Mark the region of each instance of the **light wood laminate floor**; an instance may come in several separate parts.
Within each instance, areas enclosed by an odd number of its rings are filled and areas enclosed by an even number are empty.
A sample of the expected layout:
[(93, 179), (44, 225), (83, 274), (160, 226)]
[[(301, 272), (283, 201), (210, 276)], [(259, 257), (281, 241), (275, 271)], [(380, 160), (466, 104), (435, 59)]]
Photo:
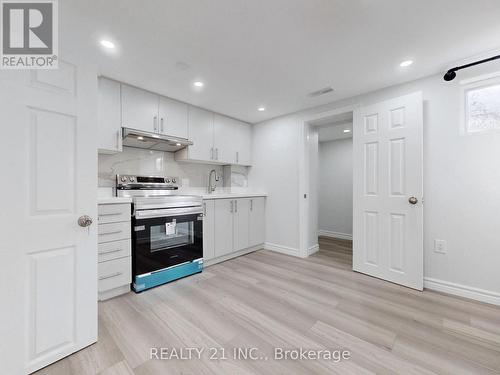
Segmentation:
[[(139, 294), (132, 293), (101, 303), (99, 307), (99, 342), (40, 371), (38, 375), (104, 374), (108, 375), (197, 374), (486, 374), (500, 373), (500, 308), (429, 291), (419, 292), (350, 271), (352, 257), (350, 242), (320, 238), (320, 251), (305, 260), (267, 251), (260, 251), (207, 268), (204, 272)], [(268, 356), (270, 360), (162, 360), (150, 359), (151, 346), (170, 348), (225, 348), (229, 358), (234, 347), (257, 347), (263, 356)], [(274, 347), (318, 349), (349, 349), (353, 358), (340, 362), (309, 360), (272, 360)]]

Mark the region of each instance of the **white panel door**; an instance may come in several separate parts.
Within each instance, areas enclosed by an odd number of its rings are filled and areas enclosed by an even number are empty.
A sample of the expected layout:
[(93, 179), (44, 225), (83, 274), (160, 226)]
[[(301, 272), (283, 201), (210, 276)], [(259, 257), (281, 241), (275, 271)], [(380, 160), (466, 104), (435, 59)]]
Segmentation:
[(258, 197), (256, 198), (251, 198), (249, 201), (250, 206), (249, 209), (249, 247), (250, 247), (262, 244), (265, 242), (265, 197)]
[(121, 86), (122, 104), (122, 126), (124, 127), (151, 132), (159, 133), (159, 119), (158, 115), (159, 109), (159, 96), (153, 93), (133, 87), (123, 84)]
[(160, 97), (159, 102), (159, 133), (167, 135), (182, 138), (188, 138), (188, 104), (164, 97)]
[(215, 217), (214, 229), (215, 243), (215, 256), (218, 257), (231, 253), (233, 250), (233, 220), (234, 204), (233, 200), (227, 199), (218, 199), (214, 201)]
[(122, 151), (121, 115), (121, 83), (103, 77), (99, 77), (98, 88), (99, 93), (98, 100), (98, 148), (100, 153), (114, 153)]
[(3, 205), (0, 226), (2, 231), (0, 272), (2, 285), (2, 299), (4, 307), (0, 309), (0, 361), (2, 374), (26, 374), (41, 368), (91, 344), (97, 340), (97, 254), (96, 223), (84, 229), (76, 223), (81, 215), (88, 215), (97, 222), (97, 144), (95, 135), (97, 131), (97, 71), (73, 59), (71, 63), (60, 60), (58, 70), (42, 71), (0, 71), (0, 92), (2, 135), (1, 159)]
[(189, 146), (188, 151), (188, 158), (191, 160), (206, 161), (211, 161), (215, 158), (214, 151), (214, 113), (197, 107), (189, 106), (188, 125), (188, 138), (193, 142), (193, 146)]
[(234, 251), (238, 251), (249, 247), (249, 215), (250, 199), (245, 198), (234, 200)]
[(419, 290), (423, 289), (423, 208), (422, 204), (423, 186), (422, 132), (423, 124), (423, 113), (422, 94), (419, 92), (355, 110), (354, 115), (353, 149), (354, 155), (353, 194), (354, 223), (353, 230), (353, 270)]
[(203, 208), (204, 212), (203, 219), (203, 257), (206, 261), (215, 257), (215, 200), (203, 200)]

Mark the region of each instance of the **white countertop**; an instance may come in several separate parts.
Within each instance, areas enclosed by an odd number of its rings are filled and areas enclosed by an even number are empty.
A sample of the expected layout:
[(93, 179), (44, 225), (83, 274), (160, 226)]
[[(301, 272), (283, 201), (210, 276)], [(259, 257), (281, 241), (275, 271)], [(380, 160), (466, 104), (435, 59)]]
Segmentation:
[[(219, 188), (213, 194), (208, 194), (206, 188), (185, 188), (179, 190), (178, 194), (193, 195), (201, 196), (204, 200), (221, 199), (243, 198), (262, 197), (267, 197), (266, 193), (250, 191), (244, 188), (237, 188), (232, 191), (226, 188)], [(131, 203), (133, 198), (117, 197), (113, 196), (113, 188), (98, 188), (98, 204), (108, 204)]]
[(217, 199), (221, 199), (242, 198), (261, 197), (265, 197), (268, 195), (264, 193), (243, 193), (245, 192), (237, 193), (219, 193), (215, 192), (211, 194), (203, 194), (202, 197), (204, 200)]
[(98, 204), (111, 204), (128, 203), (132, 203), (132, 198), (122, 197), (99, 197), (98, 200)]

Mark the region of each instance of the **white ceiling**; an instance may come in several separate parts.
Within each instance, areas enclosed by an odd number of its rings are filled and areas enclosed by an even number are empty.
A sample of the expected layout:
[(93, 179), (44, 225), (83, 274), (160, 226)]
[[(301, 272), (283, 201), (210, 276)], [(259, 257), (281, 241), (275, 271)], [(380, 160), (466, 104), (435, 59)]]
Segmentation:
[[(500, 46), (500, 0), (494, 0), (200, 0), (65, 0), (59, 2), (60, 38), (62, 47), (85, 49), (99, 65), (101, 74), (250, 122), (256, 122), (443, 71), (453, 62)], [(97, 43), (102, 37), (116, 41), (118, 47), (114, 54), (103, 52)], [(335, 92), (310, 99), (306, 94), (329, 85), (335, 88)], [(191, 84), (195, 80), (203, 80), (206, 85), (202, 91), (194, 91)], [(408, 58), (415, 59), (415, 65), (405, 69), (399, 67), (400, 62)], [(268, 108), (264, 113), (256, 111), (259, 104)]]

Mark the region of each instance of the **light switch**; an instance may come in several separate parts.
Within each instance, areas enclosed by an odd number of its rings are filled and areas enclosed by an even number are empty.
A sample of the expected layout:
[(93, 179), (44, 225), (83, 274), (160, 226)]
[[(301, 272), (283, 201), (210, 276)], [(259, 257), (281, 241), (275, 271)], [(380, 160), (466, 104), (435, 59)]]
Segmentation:
[(439, 239), (435, 239), (434, 242), (434, 252), (444, 254), (446, 254), (447, 250), (446, 241), (444, 240)]

